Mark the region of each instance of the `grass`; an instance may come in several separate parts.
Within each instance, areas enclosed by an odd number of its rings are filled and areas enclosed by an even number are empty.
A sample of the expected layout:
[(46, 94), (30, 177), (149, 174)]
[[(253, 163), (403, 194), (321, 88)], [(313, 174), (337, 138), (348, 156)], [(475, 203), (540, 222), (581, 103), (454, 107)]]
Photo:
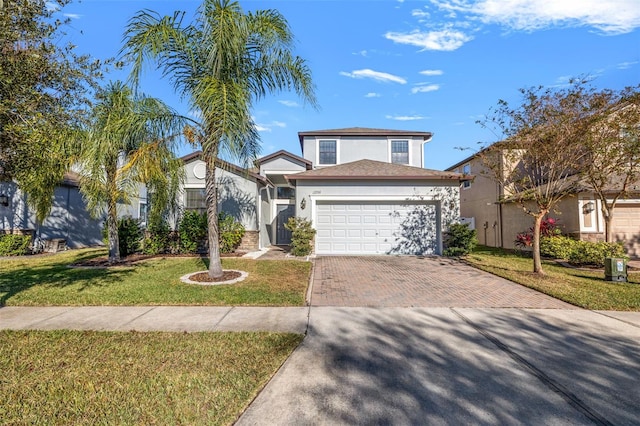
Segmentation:
[(234, 422), (302, 339), (302, 335), (267, 333), (165, 333), (46, 331), (0, 331), (0, 372), (0, 419), (2, 424), (64, 425), (105, 424), (161, 424), (220, 425)]
[(469, 263), (478, 268), (549, 295), (577, 306), (589, 309), (605, 310), (634, 311), (640, 310), (640, 275), (636, 273), (628, 273), (629, 283), (624, 283), (605, 281), (603, 270), (589, 270), (568, 268), (551, 261), (543, 261), (543, 269), (546, 275), (540, 276), (532, 272), (533, 262), (531, 258), (516, 253), (488, 247), (479, 247), (464, 259)]
[(244, 306), (303, 306), (311, 268), (310, 262), (283, 260), (259, 260), (236, 258), (224, 258), (222, 262), (223, 268), (247, 271), (249, 275), (244, 281), (231, 285), (205, 286), (182, 283), (179, 278), (188, 273), (207, 269), (205, 260), (198, 258), (157, 258), (141, 262), (129, 267), (117, 267), (106, 269), (92, 269), (68, 268), (69, 264), (85, 259), (105, 255), (105, 249), (86, 249), (70, 251), (48, 256), (31, 256), (0, 259), (0, 305), (44, 306), (133, 305), (221, 305)]

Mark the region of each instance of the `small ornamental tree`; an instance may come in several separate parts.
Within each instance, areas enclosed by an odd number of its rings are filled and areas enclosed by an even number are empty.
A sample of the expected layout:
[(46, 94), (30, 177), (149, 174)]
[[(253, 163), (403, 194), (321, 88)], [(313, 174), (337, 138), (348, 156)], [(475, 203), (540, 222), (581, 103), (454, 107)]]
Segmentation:
[(501, 201), (514, 203), (533, 219), (533, 272), (544, 275), (540, 253), (540, 229), (543, 218), (556, 207), (560, 200), (576, 191), (577, 185), (576, 173), (585, 158), (581, 143), (588, 124), (584, 118), (588, 115), (589, 107), (585, 102), (585, 82), (577, 81), (568, 88), (552, 89), (537, 88), (521, 90), (522, 104), (514, 108), (502, 99), (481, 124), (499, 131), (505, 136), (504, 140), (490, 146), (482, 151), (481, 157), (492, 178), (500, 184), (502, 189)]

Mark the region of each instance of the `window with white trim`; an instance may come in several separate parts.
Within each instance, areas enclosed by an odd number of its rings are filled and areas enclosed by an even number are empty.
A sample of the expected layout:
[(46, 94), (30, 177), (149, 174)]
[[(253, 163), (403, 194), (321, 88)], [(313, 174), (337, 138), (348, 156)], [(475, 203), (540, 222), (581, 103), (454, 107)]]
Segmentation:
[(333, 165), (337, 164), (337, 140), (319, 140), (318, 164), (325, 165)]
[[(471, 167), (470, 163), (468, 163), (464, 165), (462, 169), (462, 173), (465, 175), (470, 175), (471, 173)], [(467, 180), (462, 183), (463, 189), (466, 189), (470, 187), (471, 185), (471, 181), (469, 180)]]
[(196, 211), (201, 214), (207, 211), (205, 192), (205, 188), (197, 188), (193, 189), (185, 189), (185, 210), (190, 211)]
[(391, 140), (391, 163), (400, 164), (409, 164), (409, 140)]
[(146, 202), (140, 201), (139, 204), (139, 208), (138, 217), (140, 222), (143, 227), (146, 227), (147, 220), (148, 214), (148, 207)]

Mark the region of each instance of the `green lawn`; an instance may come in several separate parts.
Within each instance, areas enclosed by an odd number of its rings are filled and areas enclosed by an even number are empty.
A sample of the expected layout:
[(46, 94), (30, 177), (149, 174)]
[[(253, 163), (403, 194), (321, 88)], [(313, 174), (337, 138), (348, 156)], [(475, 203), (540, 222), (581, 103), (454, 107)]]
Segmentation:
[(0, 331), (0, 372), (0, 424), (63, 425), (114, 424), (163, 424), (220, 425), (233, 423), (303, 338), (301, 335), (268, 333), (169, 333), (42, 331)]
[(44, 306), (61, 305), (192, 305), (277, 306), (300, 306), (304, 304), (311, 268), (311, 262), (283, 260), (259, 260), (236, 258), (226, 258), (222, 260), (224, 269), (234, 269), (246, 271), (250, 274), (244, 281), (231, 285), (205, 286), (182, 283), (179, 278), (188, 273), (206, 269), (205, 260), (198, 258), (169, 258), (146, 260), (129, 267), (115, 267), (107, 269), (93, 269), (69, 268), (68, 265), (83, 259), (105, 255), (105, 249), (70, 250), (70, 251), (48, 256), (31, 256), (0, 259), (0, 305)]
[(568, 268), (551, 261), (543, 261), (543, 269), (546, 275), (542, 277), (532, 273), (533, 262), (531, 258), (515, 253), (487, 247), (478, 247), (475, 251), (466, 257), (465, 261), (478, 268), (547, 294), (577, 306), (589, 309), (629, 311), (635, 311), (640, 310), (640, 273), (629, 273), (629, 283), (608, 282), (604, 280), (604, 272), (600, 270), (588, 270)]

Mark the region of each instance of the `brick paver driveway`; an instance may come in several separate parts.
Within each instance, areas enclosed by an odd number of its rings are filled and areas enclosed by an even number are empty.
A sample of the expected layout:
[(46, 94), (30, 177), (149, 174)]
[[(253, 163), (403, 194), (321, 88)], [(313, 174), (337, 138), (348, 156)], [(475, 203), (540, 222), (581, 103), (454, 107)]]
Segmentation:
[(408, 307), (456, 307), (489, 308), (495, 307), (573, 309), (579, 309), (574, 306), (451, 259), (435, 257), (421, 258), (410, 256), (326, 256), (315, 259), (311, 305), (318, 306)]

